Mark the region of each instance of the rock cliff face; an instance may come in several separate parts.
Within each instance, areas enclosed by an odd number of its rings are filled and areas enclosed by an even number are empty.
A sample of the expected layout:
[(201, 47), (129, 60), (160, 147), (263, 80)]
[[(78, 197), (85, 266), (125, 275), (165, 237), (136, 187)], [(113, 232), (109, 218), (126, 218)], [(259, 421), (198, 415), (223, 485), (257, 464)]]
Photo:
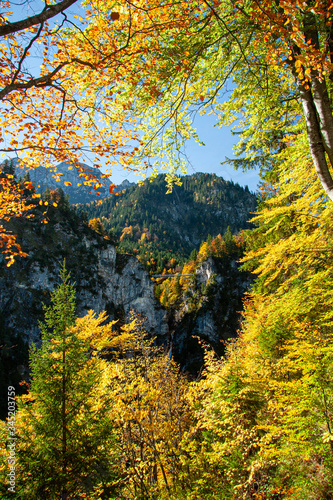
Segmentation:
[(199, 343), (199, 339), (203, 340), (213, 347), (215, 351), (221, 355), (224, 351), (224, 342), (236, 336), (241, 324), (242, 297), (253, 281), (249, 273), (240, 271), (234, 255), (226, 255), (222, 258), (210, 257), (199, 265), (186, 292), (176, 306), (168, 311), (168, 316), (170, 347), (176, 360), (181, 362), (184, 369), (196, 375), (203, 363), (203, 350)]
[[(87, 255), (93, 258), (89, 266), (89, 276), (81, 272), (80, 263), (84, 265), (81, 246), (78, 265), (74, 267), (72, 261), (75, 257), (75, 246), (72, 256), (67, 256), (67, 268), (71, 273), (71, 277), (76, 283), (78, 316), (84, 316), (90, 308), (98, 313), (106, 310), (112, 319), (125, 319), (131, 309), (146, 318), (146, 329), (153, 334), (167, 335), (167, 325), (165, 315), (154, 296), (153, 289), (153, 284), (147, 272), (135, 257), (117, 254), (114, 247), (106, 243), (103, 248), (96, 247), (94, 241), (86, 236), (81, 241), (86, 248)], [(0, 311), (2, 315), (3, 327), (30, 342), (39, 342), (40, 338), (38, 321), (43, 319), (42, 303), (49, 303), (49, 292), (53, 290), (58, 278), (60, 263), (65, 257), (60, 252), (47, 263), (35, 262), (33, 253), (26, 259), (16, 262), (10, 269), (2, 270), (0, 281)]]

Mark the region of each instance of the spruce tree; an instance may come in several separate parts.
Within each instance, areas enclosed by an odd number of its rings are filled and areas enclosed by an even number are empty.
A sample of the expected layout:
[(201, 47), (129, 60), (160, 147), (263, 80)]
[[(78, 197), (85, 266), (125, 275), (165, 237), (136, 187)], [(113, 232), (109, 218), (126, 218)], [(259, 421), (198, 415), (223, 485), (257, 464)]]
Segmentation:
[(30, 362), (32, 378), (29, 394), (21, 399), (19, 403), (18, 434), (19, 438), (18, 459), (17, 498), (42, 500), (51, 499), (112, 498), (114, 477), (114, 441), (109, 410), (107, 384), (105, 374), (106, 362), (90, 354), (87, 332), (80, 332), (80, 328), (75, 325), (75, 292), (63, 265), (60, 274), (60, 283), (51, 296), (51, 305), (45, 308), (45, 322), (41, 324), (42, 348), (32, 347), (30, 354)]
[(226, 246), (226, 249), (228, 253), (232, 253), (234, 251), (235, 247), (233, 236), (230, 226), (228, 226), (226, 231), (223, 236), (224, 241)]

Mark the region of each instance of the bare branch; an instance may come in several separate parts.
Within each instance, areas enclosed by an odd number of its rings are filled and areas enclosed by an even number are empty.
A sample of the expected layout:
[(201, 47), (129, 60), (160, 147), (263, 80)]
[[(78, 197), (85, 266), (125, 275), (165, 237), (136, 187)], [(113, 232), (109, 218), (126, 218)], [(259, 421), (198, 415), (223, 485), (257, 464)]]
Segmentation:
[(44, 9), (40, 13), (17, 22), (9, 23), (4, 24), (0, 26), (0, 36), (4, 36), (6, 35), (15, 33), (39, 24), (43, 23), (47, 20), (55, 16), (69, 7), (79, 0), (64, 0), (54, 5), (46, 5)]

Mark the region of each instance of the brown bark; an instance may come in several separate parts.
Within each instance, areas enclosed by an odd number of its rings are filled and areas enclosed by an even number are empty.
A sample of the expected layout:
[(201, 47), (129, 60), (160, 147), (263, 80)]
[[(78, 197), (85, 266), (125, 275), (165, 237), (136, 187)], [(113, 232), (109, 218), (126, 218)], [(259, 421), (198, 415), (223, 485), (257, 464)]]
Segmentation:
[(9, 23), (4, 24), (0, 26), (0, 36), (4, 36), (10, 34), (12, 34), (42, 23), (51, 18), (62, 12), (72, 5), (78, 1), (76, 0), (63, 0), (57, 4), (51, 5), (47, 5), (40, 13), (17, 22)]
[(91, 68), (92, 69), (96, 69), (96, 67), (90, 63), (77, 58), (73, 58), (58, 65), (53, 71), (42, 77), (32, 78), (24, 82), (15, 82), (8, 85), (0, 90), (0, 100), (2, 100), (9, 94), (15, 91), (25, 91), (30, 89), (34, 87), (38, 88), (53, 86), (55, 78), (61, 70), (63, 68), (74, 63)]

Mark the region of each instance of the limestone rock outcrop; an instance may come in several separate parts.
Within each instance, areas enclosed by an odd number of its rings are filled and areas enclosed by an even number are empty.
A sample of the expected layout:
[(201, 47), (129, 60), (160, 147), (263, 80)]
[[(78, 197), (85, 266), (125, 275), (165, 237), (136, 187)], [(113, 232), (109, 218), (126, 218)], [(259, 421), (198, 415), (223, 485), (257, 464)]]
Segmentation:
[(203, 350), (199, 341), (203, 340), (211, 346), (219, 354), (223, 354), (225, 346), (225, 341), (236, 336), (241, 324), (242, 299), (252, 282), (250, 273), (240, 271), (234, 255), (226, 255), (222, 258), (210, 257), (199, 265), (189, 287), (176, 306), (168, 311), (169, 337), (170, 346), (175, 359), (181, 362), (184, 369), (194, 374), (198, 373), (203, 363)]
[[(140, 263), (135, 257), (117, 254), (113, 246), (107, 244), (103, 249), (95, 248), (91, 240), (84, 238), (84, 242), (88, 254), (93, 254), (93, 260), (90, 264), (89, 275), (80, 272), (80, 261), (74, 268), (72, 261), (76, 255), (67, 256), (67, 267), (70, 272), (72, 280), (76, 283), (77, 309), (78, 316), (82, 316), (92, 309), (98, 313), (106, 310), (111, 319), (125, 319), (132, 309), (146, 319), (146, 328), (152, 335), (167, 335), (167, 325), (164, 312), (154, 297), (153, 284), (148, 274)], [(10, 269), (3, 269), (0, 278), (0, 313), (2, 317), (3, 327), (30, 342), (39, 342), (40, 336), (38, 322), (43, 319), (42, 303), (49, 303), (49, 295), (57, 282), (61, 261), (59, 255), (46, 264), (34, 260), (34, 256), (30, 255), (27, 259), (18, 260)]]

